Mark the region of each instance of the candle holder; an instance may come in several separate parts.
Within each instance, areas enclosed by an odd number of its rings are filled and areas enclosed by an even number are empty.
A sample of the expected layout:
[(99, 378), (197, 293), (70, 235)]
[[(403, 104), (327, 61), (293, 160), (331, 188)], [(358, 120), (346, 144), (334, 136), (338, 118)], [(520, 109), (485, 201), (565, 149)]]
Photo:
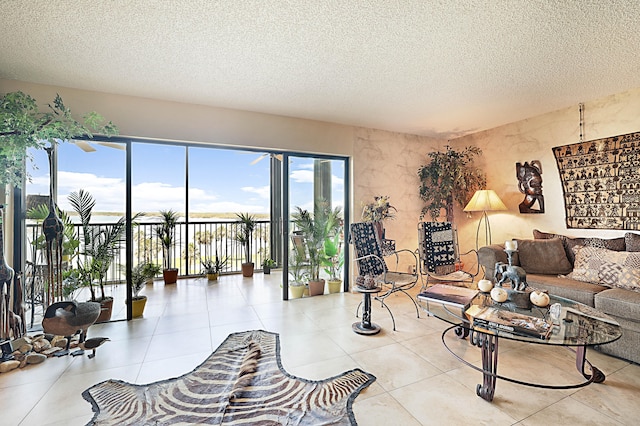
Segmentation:
[(516, 249), (510, 250), (512, 249), (505, 249), (504, 251), (507, 253), (508, 263), (511, 266), (513, 266), (513, 262), (512, 257), (513, 259), (513, 254), (518, 252), (518, 250)]

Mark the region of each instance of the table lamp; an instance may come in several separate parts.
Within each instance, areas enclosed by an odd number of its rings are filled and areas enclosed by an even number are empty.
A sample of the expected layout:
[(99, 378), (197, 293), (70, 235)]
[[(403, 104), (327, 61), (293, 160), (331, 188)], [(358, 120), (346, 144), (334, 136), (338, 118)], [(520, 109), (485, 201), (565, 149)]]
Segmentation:
[(483, 214), (479, 221), (476, 236), (476, 249), (480, 248), (478, 242), (481, 225), (484, 220), (485, 236), (485, 245), (491, 245), (491, 234), (490, 225), (487, 214), (487, 211), (507, 210), (507, 207), (493, 190), (477, 190), (463, 211), (468, 212), (472, 212), (481, 211)]

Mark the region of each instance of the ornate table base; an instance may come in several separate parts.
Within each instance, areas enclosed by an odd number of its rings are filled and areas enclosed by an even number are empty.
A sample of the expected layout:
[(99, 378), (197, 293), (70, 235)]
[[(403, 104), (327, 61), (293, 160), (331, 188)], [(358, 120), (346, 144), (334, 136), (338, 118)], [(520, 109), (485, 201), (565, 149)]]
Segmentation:
[(381, 290), (380, 286), (372, 289), (367, 289), (363, 287), (356, 286), (355, 290), (363, 294), (363, 299), (362, 320), (359, 322), (352, 323), (352, 329), (355, 333), (365, 335), (373, 335), (379, 333), (382, 328), (378, 325), (371, 322), (371, 294), (378, 294)]

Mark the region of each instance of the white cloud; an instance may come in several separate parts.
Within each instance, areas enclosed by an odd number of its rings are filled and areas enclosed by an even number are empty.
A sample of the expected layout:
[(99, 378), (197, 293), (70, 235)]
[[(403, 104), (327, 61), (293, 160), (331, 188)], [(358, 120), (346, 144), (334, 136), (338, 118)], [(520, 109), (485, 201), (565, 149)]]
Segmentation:
[(259, 187), (242, 187), (241, 190), (247, 192), (257, 194), (260, 198), (265, 199), (270, 199), (270, 187), (268, 184), (267, 186)]

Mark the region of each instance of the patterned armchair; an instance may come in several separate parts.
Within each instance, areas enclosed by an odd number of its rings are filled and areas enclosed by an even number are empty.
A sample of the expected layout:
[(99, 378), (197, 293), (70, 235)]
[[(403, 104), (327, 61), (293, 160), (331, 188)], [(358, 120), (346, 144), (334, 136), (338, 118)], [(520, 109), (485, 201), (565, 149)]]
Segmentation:
[[(407, 291), (415, 286), (420, 276), (416, 273), (403, 272), (397, 271), (401, 258), (410, 262), (415, 265), (414, 272), (418, 267), (418, 261), (416, 253), (407, 249), (396, 250), (384, 255), (381, 243), (372, 222), (359, 222), (350, 224), (350, 241), (354, 246), (356, 260), (360, 276), (372, 275), (382, 290), (374, 299), (380, 302), (390, 312), (395, 332), (395, 320), (384, 300), (395, 293), (401, 293), (407, 296), (415, 306), (417, 315), (419, 319), (419, 309), (414, 299)], [(395, 259), (393, 270), (388, 267), (385, 257)]]
[[(477, 260), (477, 251), (473, 250), (463, 253), (459, 253), (457, 234), (454, 228), (450, 222), (420, 222), (418, 226), (418, 233), (420, 265), (420, 272), (423, 277), (423, 284), (421, 291), (431, 284), (438, 283), (473, 283), (479, 271), (479, 264)], [(475, 253), (477, 266), (474, 274), (460, 269), (460, 255), (467, 255)]]

